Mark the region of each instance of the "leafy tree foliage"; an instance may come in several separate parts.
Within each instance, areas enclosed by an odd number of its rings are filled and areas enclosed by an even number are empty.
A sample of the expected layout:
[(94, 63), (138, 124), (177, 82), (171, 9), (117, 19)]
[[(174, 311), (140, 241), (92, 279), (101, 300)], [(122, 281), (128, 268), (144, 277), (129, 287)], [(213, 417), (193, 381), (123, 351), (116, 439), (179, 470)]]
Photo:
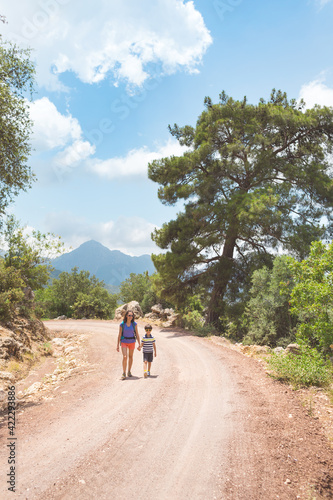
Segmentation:
[(58, 279), (54, 279), (49, 287), (43, 290), (39, 291), (36, 295), (42, 315), (52, 317), (62, 315), (79, 318), (83, 317), (90, 318), (95, 317), (103, 319), (110, 318), (116, 307), (117, 300), (117, 296), (109, 293), (104, 287), (104, 282), (97, 279), (94, 275), (92, 277), (88, 271), (84, 271), (74, 267), (70, 273), (66, 272), (60, 273)]
[(264, 345), (272, 346), (281, 345), (285, 346), (294, 340), (294, 332), (296, 324), (296, 319), (291, 317), (289, 310), (290, 295), (293, 287), (293, 283), (291, 267), (292, 258), (287, 256), (280, 256), (275, 259), (272, 270), (266, 267), (254, 271), (252, 278), (252, 287), (250, 291), (251, 297), (247, 304), (245, 315), (248, 331), (244, 339), (244, 343)]
[(6, 221), (2, 236), (0, 239), (2, 247), (7, 247), (4, 257), (4, 264), (5, 268), (12, 268), (18, 271), (25, 286), (29, 286), (34, 290), (41, 288), (47, 284), (49, 280), (52, 267), (50, 264), (50, 257), (62, 251), (63, 245), (59, 238), (50, 233), (43, 234), (39, 231), (33, 231), (31, 236), (24, 235), (24, 228), (21, 228), (19, 224), (13, 216), (9, 216)]
[(15, 311), (16, 307), (24, 300), (24, 294), (23, 290), (24, 286), (24, 282), (18, 270), (12, 267), (6, 267), (2, 258), (0, 261), (0, 321), (6, 321), (10, 320)]
[(330, 346), (333, 345), (333, 243), (327, 246), (321, 242), (313, 242), (309, 257), (301, 262), (294, 262), (293, 269), (296, 284), (291, 294), (291, 312), (297, 315), (300, 321), (297, 333), (299, 339), (304, 341), (312, 347), (317, 347), (325, 354), (329, 354), (331, 350)]
[(135, 300), (141, 304), (143, 300), (144, 296), (151, 287), (151, 281), (148, 272), (144, 273), (140, 274), (131, 273), (129, 278), (128, 278), (121, 283), (120, 288), (119, 298), (125, 303)]
[(158, 195), (162, 202), (171, 205), (183, 199), (185, 208), (177, 217), (153, 233), (153, 239), (166, 253), (153, 256), (154, 263), (162, 279), (165, 296), (180, 305), (200, 286), (204, 286), (210, 298), (207, 313), (207, 321), (218, 325), (224, 310), (226, 293), (234, 275), (235, 255), (245, 258), (249, 252), (266, 253), (280, 247), (301, 258), (307, 254), (311, 242), (331, 235), (333, 189), (330, 157), (333, 135), (333, 112), (331, 108), (317, 106), (304, 111), (304, 105), (288, 99), (285, 93), (273, 90), (269, 102), (262, 100), (256, 105), (249, 104), (246, 99), (237, 102), (222, 92), (219, 104), (213, 104), (210, 98), (205, 99), (206, 108), (199, 118), (196, 127), (187, 126), (170, 128), (171, 134), (190, 149), (181, 156), (156, 160), (149, 165), (149, 178), (160, 184)]
[(127, 303), (133, 300), (139, 302), (140, 305), (144, 313), (150, 312), (150, 308), (158, 302), (159, 300), (154, 283), (155, 277), (154, 275), (150, 276), (148, 272), (143, 272), (145, 273), (139, 274), (131, 273), (129, 278), (122, 282), (120, 286), (120, 290), (119, 297), (122, 302)]
[(24, 95), (27, 91), (32, 92), (34, 79), (34, 66), (30, 59), (30, 51), (21, 49), (15, 45), (4, 41), (0, 34), (0, 214), (4, 213), (5, 208), (15, 195), (31, 186), (33, 175), (27, 163), (31, 148), (29, 140), (31, 131), (32, 123), (29, 117), (28, 105)]
[(76, 318), (93, 318), (106, 319), (111, 318), (117, 305), (117, 295), (111, 295), (106, 289), (101, 286), (94, 287), (89, 294), (85, 293), (79, 292), (77, 299), (73, 306), (73, 316)]
[(62, 245), (59, 239), (50, 234), (45, 234), (35, 231), (29, 236), (24, 235), (24, 228), (21, 228), (13, 216), (9, 216), (6, 221), (0, 241), (0, 248), (7, 248), (4, 257), (0, 259), (0, 321), (7, 321), (12, 317), (18, 308), (21, 315), (34, 316), (34, 303), (26, 292), (27, 286), (34, 290), (40, 289), (48, 282), (52, 268), (49, 263), (49, 253), (54, 254), (61, 251)]

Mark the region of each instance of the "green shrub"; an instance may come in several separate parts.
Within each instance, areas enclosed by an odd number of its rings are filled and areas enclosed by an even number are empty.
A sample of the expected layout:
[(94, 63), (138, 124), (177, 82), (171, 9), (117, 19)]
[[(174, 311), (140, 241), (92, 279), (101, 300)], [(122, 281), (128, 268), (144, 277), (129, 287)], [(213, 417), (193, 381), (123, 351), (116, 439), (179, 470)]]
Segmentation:
[(199, 336), (207, 336), (214, 333), (212, 325), (206, 325), (204, 319), (198, 310), (193, 310), (195, 311), (190, 311), (186, 314), (182, 316), (182, 320), (184, 328), (191, 331)]
[(311, 348), (305, 345), (300, 345), (300, 353), (296, 355), (291, 353), (285, 354), (273, 354), (268, 361), (268, 364), (273, 373), (271, 374), (276, 378), (290, 383), (296, 388), (304, 386), (327, 386), (332, 380), (333, 372), (331, 364), (323, 359), (320, 353), (315, 348)]
[(291, 264), (294, 262), (292, 258), (284, 255), (275, 258), (272, 269), (265, 267), (254, 271), (252, 277), (252, 286), (250, 290), (250, 297), (245, 310), (244, 318), (247, 322), (248, 330), (242, 342), (248, 344), (268, 345), (272, 347), (280, 345), (287, 345), (294, 340), (296, 321), (290, 314), (289, 307), (290, 294), (293, 287)]
[(291, 309), (291, 313), (297, 316), (300, 322), (297, 332), (297, 338), (318, 349), (325, 354), (331, 354), (330, 345), (333, 344), (333, 312), (332, 308), (333, 298), (333, 244), (327, 245), (319, 241), (312, 243), (310, 253), (307, 259), (300, 262), (295, 261), (292, 267), (296, 284), (292, 291), (290, 301)]
[(116, 296), (109, 293), (106, 289), (101, 286), (97, 286), (88, 294), (79, 292), (76, 301), (73, 306), (73, 316), (78, 319), (83, 317), (90, 318), (108, 319), (113, 316), (117, 303)]

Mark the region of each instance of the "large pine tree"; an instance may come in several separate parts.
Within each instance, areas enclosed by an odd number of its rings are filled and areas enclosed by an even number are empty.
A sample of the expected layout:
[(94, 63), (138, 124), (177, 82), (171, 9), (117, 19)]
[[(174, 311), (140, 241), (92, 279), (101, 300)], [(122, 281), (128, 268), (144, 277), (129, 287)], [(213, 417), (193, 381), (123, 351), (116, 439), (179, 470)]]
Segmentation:
[(244, 256), (249, 252), (273, 252), (279, 247), (302, 258), (307, 254), (311, 241), (331, 236), (333, 191), (332, 176), (333, 108), (317, 106), (306, 110), (304, 104), (288, 99), (285, 93), (273, 90), (269, 102), (262, 100), (256, 105), (249, 104), (246, 99), (237, 102), (222, 92), (219, 103), (213, 104), (210, 98), (205, 99), (206, 108), (199, 118), (195, 128), (188, 126), (170, 128), (171, 134), (190, 149), (181, 156), (156, 160), (149, 165), (149, 178), (160, 184), (159, 197), (163, 203), (172, 205), (184, 199), (184, 211), (153, 234), (153, 239), (166, 253), (153, 256), (154, 263), (160, 275), (165, 294), (180, 304), (196, 286), (205, 287), (209, 296), (207, 322), (217, 324), (223, 312), (225, 294), (232, 276), (235, 256)]

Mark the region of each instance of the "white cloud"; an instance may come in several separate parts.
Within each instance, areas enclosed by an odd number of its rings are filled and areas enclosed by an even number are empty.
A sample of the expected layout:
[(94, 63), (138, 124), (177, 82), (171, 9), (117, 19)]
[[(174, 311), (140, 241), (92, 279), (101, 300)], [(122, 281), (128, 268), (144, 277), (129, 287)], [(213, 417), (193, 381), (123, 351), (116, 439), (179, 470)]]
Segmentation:
[(36, 153), (49, 153), (50, 156), (45, 164), (52, 169), (58, 180), (63, 180), (65, 176), (71, 173), (73, 169), (79, 166), (103, 178), (109, 179), (132, 176), (146, 176), (148, 163), (154, 160), (174, 155), (181, 155), (188, 149), (179, 145), (178, 141), (170, 138), (167, 143), (151, 151), (146, 146), (131, 150), (124, 157), (116, 157), (104, 160), (94, 157), (97, 148), (85, 137), (78, 120), (68, 113), (64, 115), (59, 112), (56, 107), (48, 98), (44, 97), (30, 104), (30, 115), (34, 123), (32, 140)]
[[(42, 167), (38, 177), (53, 179), (54, 173), (59, 181), (74, 168), (82, 164), (89, 158), (95, 154), (96, 147), (87, 140), (85, 140), (79, 121), (68, 113), (64, 115), (59, 112), (56, 107), (48, 98), (44, 97), (29, 104), (30, 116), (34, 123), (33, 127), (32, 144), (37, 154), (44, 153), (48, 155), (47, 161), (43, 161)], [(53, 170), (53, 174), (50, 178), (50, 176)]]
[(54, 104), (47, 98), (44, 97), (29, 104), (31, 118), (34, 123), (33, 129), (32, 142), (34, 147), (39, 152), (46, 151), (57, 148), (66, 146), (69, 142), (79, 140), (82, 134), (82, 131), (78, 120), (70, 115), (63, 115), (59, 112)]
[(331, 1), (333, 0), (315, 0), (317, 4), (318, 4), (320, 8), (322, 8), (329, 3), (333, 2)]
[(103, 80), (111, 74), (115, 82), (124, 78), (130, 85), (139, 86), (152, 74), (171, 74), (181, 69), (191, 72), (196, 72), (208, 47), (212, 43), (212, 39), (201, 14), (195, 7), (193, 1), (177, 0), (130, 0), (123, 1), (111, 0), (95, 0), (94, 5), (90, 2), (81, 2), (79, 8), (77, 2), (70, 0), (29, 0), (29, 2), (20, 2), (20, 11), (18, 16), (16, 3), (9, 0), (4, 0), (2, 9), (9, 23), (3, 29), (8, 37), (17, 41), (21, 44), (25, 43), (35, 49), (38, 66), (38, 76), (40, 83), (50, 89), (63, 88), (58, 79), (58, 75), (66, 71), (73, 71), (82, 82), (95, 83)]
[(69, 145), (66, 149), (58, 154), (54, 159), (55, 165), (66, 167), (71, 167), (77, 164), (77, 163), (86, 159), (93, 155), (95, 151), (95, 146), (91, 145), (88, 141), (76, 140), (73, 144)]
[(86, 241), (93, 239), (101, 243), (112, 250), (119, 250), (126, 254), (138, 256), (144, 254), (159, 253), (159, 250), (152, 241), (150, 235), (156, 226), (142, 218), (134, 216), (132, 217), (126, 217), (122, 216), (115, 220), (97, 223), (91, 223), (84, 217), (77, 216), (68, 211), (49, 213), (44, 219), (45, 230), (60, 235), (67, 247), (75, 248)]
[(312, 108), (316, 104), (323, 106), (329, 106), (333, 107), (333, 88), (328, 87), (324, 82), (324, 78), (321, 78), (310, 82), (302, 86), (300, 91), (299, 98), (304, 100), (307, 108)]
[(145, 146), (141, 148), (129, 151), (127, 155), (123, 157), (117, 157), (105, 160), (93, 159), (89, 161), (89, 169), (100, 177), (104, 177), (108, 179), (112, 179), (125, 176), (147, 175), (147, 167), (149, 162), (174, 155), (175, 156), (180, 156), (188, 149), (179, 145), (178, 141), (170, 139), (165, 145), (158, 148), (154, 151), (151, 151)]

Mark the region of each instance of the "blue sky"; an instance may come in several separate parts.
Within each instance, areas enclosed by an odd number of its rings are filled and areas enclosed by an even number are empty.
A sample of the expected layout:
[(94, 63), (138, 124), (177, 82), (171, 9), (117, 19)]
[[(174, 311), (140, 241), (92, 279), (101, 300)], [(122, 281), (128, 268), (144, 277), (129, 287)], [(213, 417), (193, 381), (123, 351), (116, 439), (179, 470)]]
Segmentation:
[(37, 70), (37, 90), (29, 111), (34, 122), (33, 145), (34, 149), (30, 163), (38, 179), (30, 190), (19, 195), (9, 209), (26, 226), (62, 236), (65, 245), (73, 248), (92, 238), (111, 248), (133, 255), (159, 251), (150, 239), (150, 231), (175, 217), (181, 206), (171, 207), (162, 205), (157, 196), (158, 186), (147, 178), (147, 164), (155, 158), (182, 154), (182, 150), (168, 132), (168, 124), (194, 125), (203, 108), (204, 97), (208, 95), (216, 102), (222, 89), (235, 98), (246, 96), (254, 104), (261, 97), (268, 98), (273, 87), (287, 92), (289, 97), (304, 98), (310, 108), (316, 103), (333, 107), (333, 0), (200, 0), (196, 1), (174, 0), (94, 0), (29, 0), (18, 2), (3, 0), (0, 13), (6, 16), (8, 24), (1, 26), (3, 37), (17, 42), (20, 46), (32, 48)]

